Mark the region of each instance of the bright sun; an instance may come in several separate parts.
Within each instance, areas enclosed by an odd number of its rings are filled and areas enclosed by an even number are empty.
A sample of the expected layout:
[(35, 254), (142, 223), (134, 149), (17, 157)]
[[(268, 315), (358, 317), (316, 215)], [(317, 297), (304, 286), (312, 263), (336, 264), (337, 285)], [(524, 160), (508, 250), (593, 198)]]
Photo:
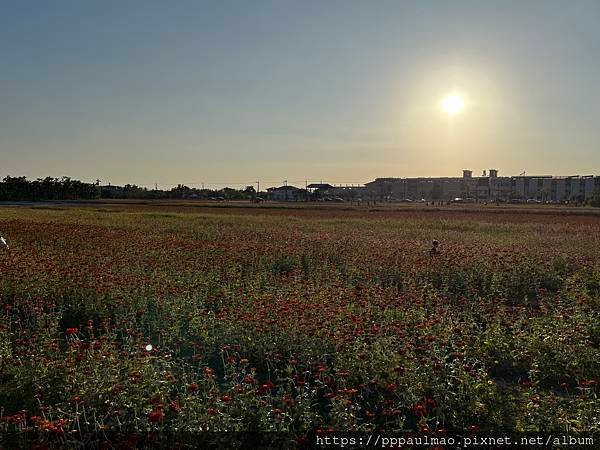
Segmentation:
[(442, 107), (443, 111), (449, 115), (453, 116), (459, 114), (464, 108), (465, 102), (463, 97), (457, 94), (449, 94), (443, 99), (442, 103)]

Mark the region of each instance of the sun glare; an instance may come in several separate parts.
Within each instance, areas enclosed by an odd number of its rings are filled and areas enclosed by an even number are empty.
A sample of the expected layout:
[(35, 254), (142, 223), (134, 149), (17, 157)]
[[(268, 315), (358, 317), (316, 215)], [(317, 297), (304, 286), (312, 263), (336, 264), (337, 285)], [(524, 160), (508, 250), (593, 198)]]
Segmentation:
[(463, 97), (457, 94), (449, 94), (443, 99), (442, 103), (442, 107), (443, 111), (449, 115), (453, 116), (459, 114), (464, 108), (465, 102)]

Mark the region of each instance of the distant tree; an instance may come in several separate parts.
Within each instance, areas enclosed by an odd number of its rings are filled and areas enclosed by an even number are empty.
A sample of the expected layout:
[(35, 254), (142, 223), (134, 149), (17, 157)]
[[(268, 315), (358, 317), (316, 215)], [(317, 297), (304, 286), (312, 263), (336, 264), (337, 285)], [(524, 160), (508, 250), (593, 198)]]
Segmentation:
[(93, 183), (87, 183), (67, 177), (55, 178), (51, 177), (41, 178), (31, 181), (23, 176), (19, 177), (7, 176), (0, 181), (0, 201), (30, 201), (90, 199), (96, 198), (135, 199), (202, 198), (207, 199), (213, 197), (223, 197), (229, 200), (239, 200), (253, 198), (257, 195), (253, 186), (247, 186), (244, 190), (225, 187), (220, 190), (190, 188), (186, 185), (180, 184), (169, 190), (150, 189), (132, 184), (127, 184), (121, 188), (116, 186), (100, 187), (98, 179)]
[(252, 199), (256, 197), (257, 195), (255, 188), (253, 186), (249, 185), (250, 186), (246, 186), (246, 187), (243, 191), (244, 194), (247, 199)]
[(600, 208), (600, 191), (596, 191), (589, 202), (591, 206)]
[(12, 200), (16, 201), (33, 200), (33, 192), (31, 184), (24, 176), (20, 177), (14, 177), (8, 176), (3, 179), (2, 188), (0, 191), (0, 198), (3, 200)]
[(171, 189), (169, 197), (172, 198), (183, 198), (188, 196), (192, 193), (192, 189), (191, 188), (187, 186), (182, 184), (178, 184), (177, 187), (175, 187)]
[(0, 183), (0, 199), (12, 201), (32, 201), (62, 199), (88, 199), (97, 197), (98, 193), (96, 186), (66, 177), (60, 179), (49, 177), (43, 179), (39, 178), (33, 181), (27, 180), (26, 177), (15, 177), (7, 176)]
[(237, 200), (244, 197), (242, 197), (242, 192), (232, 188), (226, 187), (219, 191), (219, 196), (221, 196), (228, 200)]

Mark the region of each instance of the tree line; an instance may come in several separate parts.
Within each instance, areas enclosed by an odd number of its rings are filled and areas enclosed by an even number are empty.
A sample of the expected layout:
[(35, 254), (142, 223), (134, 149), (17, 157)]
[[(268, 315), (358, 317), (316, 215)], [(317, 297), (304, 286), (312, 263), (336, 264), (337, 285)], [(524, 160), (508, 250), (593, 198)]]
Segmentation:
[(0, 200), (5, 201), (24, 201), (57, 200), (92, 199), (98, 197), (98, 188), (93, 184), (82, 182), (78, 180), (74, 180), (69, 177), (55, 178), (51, 177), (41, 178), (34, 180), (28, 180), (25, 176), (17, 177), (7, 176), (0, 183)]
[(132, 184), (127, 184), (123, 186), (101, 186), (99, 180), (94, 183), (88, 183), (66, 177), (57, 178), (49, 177), (30, 180), (23, 176), (18, 177), (6, 176), (0, 183), (0, 201), (29, 201), (62, 200), (113, 199), (193, 199), (238, 200), (253, 199), (257, 196), (253, 185), (242, 189), (225, 188), (217, 190), (191, 188), (185, 185), (181, 184), (168, 190), (150, 189)]

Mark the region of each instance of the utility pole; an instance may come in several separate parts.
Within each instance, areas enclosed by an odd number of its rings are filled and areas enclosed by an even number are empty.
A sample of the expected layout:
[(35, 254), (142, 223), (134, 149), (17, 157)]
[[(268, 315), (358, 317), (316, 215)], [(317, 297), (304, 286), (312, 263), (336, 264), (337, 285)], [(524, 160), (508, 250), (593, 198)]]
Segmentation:
[(257, 184), (256, 199), (258, 202), (258, 198), (260, 190), (260, 181), (258, 180), (256, 182)]
[(204, 182), (201, 182), (202, 190), (204, 190)]
[[(287, 202), (288, 198), (288, 193), (287, 189), (284, 189), (285, 193), (285, 199)], [(287, 180), (284, 180), (284, 187), (287, 187)]]
[(308, 183), (306, 179), (305, 180), (305, 201), (308, 201), (308, 186), (307, 188)]

